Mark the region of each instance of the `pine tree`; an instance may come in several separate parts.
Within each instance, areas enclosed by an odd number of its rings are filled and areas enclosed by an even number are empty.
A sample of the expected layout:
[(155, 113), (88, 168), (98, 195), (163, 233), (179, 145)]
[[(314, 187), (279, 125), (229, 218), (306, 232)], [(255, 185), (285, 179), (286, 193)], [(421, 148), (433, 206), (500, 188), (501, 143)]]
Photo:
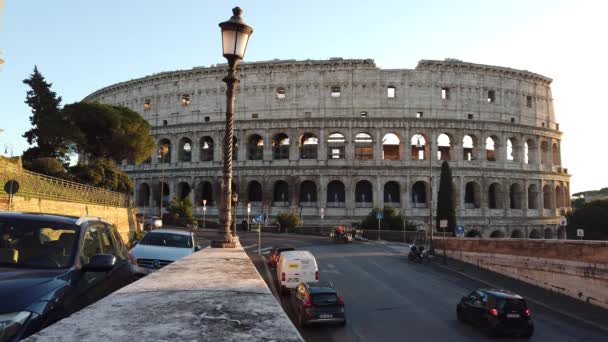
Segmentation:
[(32, 112), (30, 119), (32, 125), (31, 129), (23, 134), (29, 144), (37, 144), (37, 147), (30, 148), (24, 155), (25, 159), (46, 158), (51, 157), (66, 161), (69, 144), (68, 143), (68, 136), (70, 132), (69, 126), (60, 109), (61, 99), (55, 92), (51, 91), (52, 84), (47, 83), (45, 79), (35, 66), (30, 78), (23, 80), (23, 83), (28, 85), (31, 89), (27, 91), (25, 103), (31, 108)]
[(444, 229), (447, 231), (453, 231), (456, 224), (455, 207), (455, 203), (453, 195), (454, 193), (451, 170), (446, 160), (442, 164), (438, 197), (437, 211), (436, 220), (437, 220), (436, 225), (438, 229), (440, 226), (440, 220), (448, 220), (448, 227)]

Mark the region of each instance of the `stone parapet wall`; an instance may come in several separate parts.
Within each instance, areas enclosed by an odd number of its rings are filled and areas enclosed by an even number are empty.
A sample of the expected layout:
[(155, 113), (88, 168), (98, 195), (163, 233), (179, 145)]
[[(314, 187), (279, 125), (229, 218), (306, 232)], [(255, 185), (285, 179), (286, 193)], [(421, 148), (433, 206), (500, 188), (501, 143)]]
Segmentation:
[(438, 238), (434, 243), (437, 253), (441, 254), (445, 244), (446, 253), (449, 257), (461, 260), (498, 273), (514, 278), (563, 294), (603, 307), (608, 309), (608, 242), (557, 240), (530, 240), (516, 239), (506, 240)]

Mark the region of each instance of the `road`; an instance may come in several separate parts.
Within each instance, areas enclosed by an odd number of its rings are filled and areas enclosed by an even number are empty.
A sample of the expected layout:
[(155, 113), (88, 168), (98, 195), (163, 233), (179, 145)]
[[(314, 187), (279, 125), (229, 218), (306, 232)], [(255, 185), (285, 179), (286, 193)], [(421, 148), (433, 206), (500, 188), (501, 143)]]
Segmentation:
[[(346, 303), (347, 323), (346, 327), (332, 326), (314, 326), (299, 330), (307, 341), (402, 341), (410, 339), (426, 341), (485, 341), (489, 339), (476, 329), (457, 321), (455, 313), (456, 304), (462, 296), (483, 285), (457, 274), (446, 271), (432, 264), (416, 264), (408, 262), (404, 247), (376, 242), (357, 242), (345, 245), (332, 243), (328, 238), (264, 233), (262, 247), (266, 251), (273, 245), (289, 246), (313, 252), (319, 265), (321, 280), (329, 280), (335, 285)], [(536, 329), (531, 341), (607, 341), (606, 333), (534, 304), (529, 303)], [(273, 271), (268, 269), (258, 256), (257, 233), (244, 233), (239, 235), (242, 244), (285, 309), (293, 320), (288, 298), (276, 295), (276, 282)], [(515, 338), (500, 338), (501, 341), (522, 340)]]

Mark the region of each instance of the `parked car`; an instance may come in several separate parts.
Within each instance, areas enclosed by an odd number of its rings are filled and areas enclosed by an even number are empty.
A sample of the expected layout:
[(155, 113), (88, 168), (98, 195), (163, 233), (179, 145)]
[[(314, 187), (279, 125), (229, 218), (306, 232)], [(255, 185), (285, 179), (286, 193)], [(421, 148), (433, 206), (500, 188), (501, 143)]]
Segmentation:
[(144, 216), (143, 222), (144, 226), (144, 230), (150, 231), (153, 230), (162, 228), (163, 224), (163, 222), (161, 218), (156, 216)]
[(142, 239), (136, 243), (135, 247), (131, 249), (131, 253), (135, 260), (135, 266), (134, 268), (136, 276), (143, 276), (151, 273), (173, 262), (200, 250), (201, 246), (195, 245), (193, 232), (174, 229), (160, 229), (146, 233)]
[(296, 316), (298, 327), (304, 327), (309, 324), (316, 323), (337, 323), (341, 325), (346, 324), (344, 302), (339, 295), (331, 282), (318, 282), (314, 283), (302, 283), (297, 287), (292, 299), (291, 303)]
[(504, 333), (520, 335), (524, 337), (532, 337), (534, 330), (534, 325), (531, 319), (531, 313), (524, 298), (514, 293), (505, 290), (491, 289), (477, 289), (467, 296), (463, 297), (457, 306), (457, 317), (460, 321), (469, 322), (479, 327), (489, 335), (493, 336)]
[(281, 253), (287, 251), (292, 251), (296, 249), (292, 247), (272, 247), (272, 248), (269, 253), (268, 258), (268, 265), (273, 268), (276, 268), (279, 260), (280, 256)]
[(0, 341), (16, 341), (27, 337), (130, 283), (134, 280), (129, 254), (116, 228), (109, 223), (97, 217), (77, 217), (43, 214), (11, 213), (0, 213)]
[(281, 253), (279, 259), (277, 266), (277, 278), (281, 293), (286, 294), (289, 290), (294, 289), (302, 282), (317, 282), (319, 278), (318, 266), (315, 257), (308, 251), (287, 251)]

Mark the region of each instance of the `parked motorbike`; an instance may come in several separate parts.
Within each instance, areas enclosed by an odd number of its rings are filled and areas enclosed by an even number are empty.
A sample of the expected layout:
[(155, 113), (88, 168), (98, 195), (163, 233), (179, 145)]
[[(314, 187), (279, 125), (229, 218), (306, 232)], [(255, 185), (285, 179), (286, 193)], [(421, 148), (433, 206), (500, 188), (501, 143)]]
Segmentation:
[(425, 250), (425, 246), (420, 246), (418, 247), (414, 245), (413, 245), (410, 250), (410, 251), (408, 255), (408, 260), (415, 262), (421, 263), (426, 256)]

